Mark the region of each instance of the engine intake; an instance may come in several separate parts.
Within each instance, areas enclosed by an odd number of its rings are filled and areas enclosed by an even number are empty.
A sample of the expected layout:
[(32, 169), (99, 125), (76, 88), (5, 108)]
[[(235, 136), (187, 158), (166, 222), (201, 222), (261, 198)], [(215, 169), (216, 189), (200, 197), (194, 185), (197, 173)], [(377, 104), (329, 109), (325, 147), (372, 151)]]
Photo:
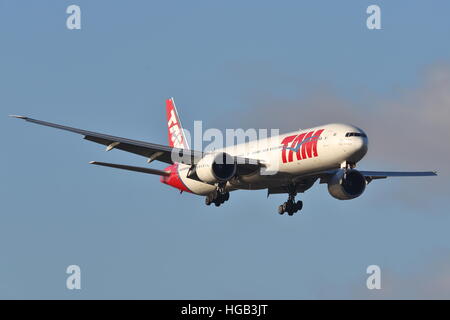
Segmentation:
[(201, 181), (212, 184), (219, 182), (224, 182), (230, 180), (236, 173), (237, 166), (235, 158), (224, 152), (213, 154), (208, 154), (198, 162), (195, 169), (198, 177)]
[(328, 183), (328, 190), (330, 194), (335, 198), (341, 200), (346, 200), (353, 199), (360, 196), (364, 192), (366, 185), (366, 178), (358, 171), (353, 169), (351, 170), (341, 170), (332, 177)]

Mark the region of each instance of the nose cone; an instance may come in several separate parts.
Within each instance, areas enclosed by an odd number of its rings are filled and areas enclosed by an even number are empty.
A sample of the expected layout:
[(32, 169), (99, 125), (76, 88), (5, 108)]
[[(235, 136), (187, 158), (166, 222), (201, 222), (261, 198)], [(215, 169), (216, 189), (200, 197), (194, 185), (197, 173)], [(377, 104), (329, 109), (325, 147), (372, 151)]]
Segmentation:
[(348, 146), (345, 148), (347, 151), (347, 161), (353, 162), (355, 163), (359, 161), (364, 157), (368, 150), (368, 140), (367, 136), (364, 131), (356, 127), (351, 127), (353, 128), (348, 128), (349, 132), (345, 134), (344, 145)]
[(363, 136), (355, 137), (354, 138), (352, 142), (352, 147), (351, 149), (353, 150), (352, 155), (352, 160), (356, 162), (362, 159), (366, 154), (368, 150), (368, 140), (367, 136), (361, 130), (361, 133), (363, 133)]
[(367, 153), (368, 149), (368, 139), (366, 138), (360, 137), (359, 137), (356, 142), (355, 140), (354, 147), (356, 153), (361, 154), (361, 158), (362, 157)]

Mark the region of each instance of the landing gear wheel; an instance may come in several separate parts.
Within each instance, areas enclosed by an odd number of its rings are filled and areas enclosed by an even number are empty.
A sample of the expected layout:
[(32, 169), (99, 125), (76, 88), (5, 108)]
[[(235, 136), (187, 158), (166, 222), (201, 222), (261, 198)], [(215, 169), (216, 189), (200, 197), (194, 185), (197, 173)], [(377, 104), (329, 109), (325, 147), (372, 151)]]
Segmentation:
[(294, 213), (293, 202), (292, 204), (289, 200), (286, 204), (286, 210), (289, 215), (292, 215), (293, 211)]
[(230, 196), (229, 192), (225, 192), (222, 188), (218, 188), (206, 196), (205, 200), (205, 204), (209, 206), (209, 204), (210, 206), (213, 202), (217, 208), (218, 207), (222, 204), (228, 200), (229, 200)]
[(298, 211), (302, 210), (303, 204), (303, 202), (301, 201), (297, 201), (295, 207), (296, 207), (296, 211)]
[(296, 204), (294, 201), (290, 201), (289, 204), (290, 209), (288, 213), (291, 217), (296, 211), (297, 213)]
[(296, 212), (301, 210), (303, 206), (303, 202), (301, 201), (295, 201), (295, 197), (297, 193), (296, 190), (295, 185), (291, 185), (289, 186), (288, 187), (289, 195), (288, 200), (278, 207), (278, 213), (281, 215), (285, 213), (286, 212), (290, 216), (292, 216)]

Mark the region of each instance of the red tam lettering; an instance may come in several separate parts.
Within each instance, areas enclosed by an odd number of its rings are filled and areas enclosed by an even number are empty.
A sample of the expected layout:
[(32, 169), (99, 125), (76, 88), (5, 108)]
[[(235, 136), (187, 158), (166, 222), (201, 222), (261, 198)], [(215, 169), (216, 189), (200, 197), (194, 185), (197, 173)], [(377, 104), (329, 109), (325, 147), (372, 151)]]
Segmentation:
[[(295, 135), (291, 136), (289, 136), (284, 138), (281, 143), (283, 147), (282, 148), (282, 163), (286, 163), (287, 161), (286, 157), (287, 147), (290, 142), (297, 136)], [(292, 154), (292, 150), (289, 150), (289, 156), (291, 159), (290, 161), (292, 161)]]

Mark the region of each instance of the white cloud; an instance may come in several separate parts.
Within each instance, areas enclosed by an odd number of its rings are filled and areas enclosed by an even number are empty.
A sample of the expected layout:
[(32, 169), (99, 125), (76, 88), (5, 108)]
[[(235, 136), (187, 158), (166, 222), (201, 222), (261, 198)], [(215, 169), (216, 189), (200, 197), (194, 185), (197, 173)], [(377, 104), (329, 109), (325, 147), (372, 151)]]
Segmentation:
[(369, 136), (370, 146), (368, 156), (372, 162), (385, 162), (387, 166), (394, 165), (402, 169), (437, 170), (442, 174), (448, 175), (450, 171), (447, 166), (450, 161), (450, 64), (441, 63), (430, 66), (423, 74), (421, 82), (416, 88), (407, 88), (397, 92), (394, 96), (378, 96), (374, 94), (366, 95), (367, 99), (356, 98), (362, 95), (356, 95), (354, 100), (340, 96), (330, 86), (320, 86), (312, 90), (303, 97), (285, 98), (279, 98), (261, 93), (253, 94), (248, 100), (251, 106), (247, 113), (242, 116), (240, 126), (246, 127), (269, 128), (280, 128), (282, 132), (332, 122), (341, 122), (353, 124), (365, 130)]

